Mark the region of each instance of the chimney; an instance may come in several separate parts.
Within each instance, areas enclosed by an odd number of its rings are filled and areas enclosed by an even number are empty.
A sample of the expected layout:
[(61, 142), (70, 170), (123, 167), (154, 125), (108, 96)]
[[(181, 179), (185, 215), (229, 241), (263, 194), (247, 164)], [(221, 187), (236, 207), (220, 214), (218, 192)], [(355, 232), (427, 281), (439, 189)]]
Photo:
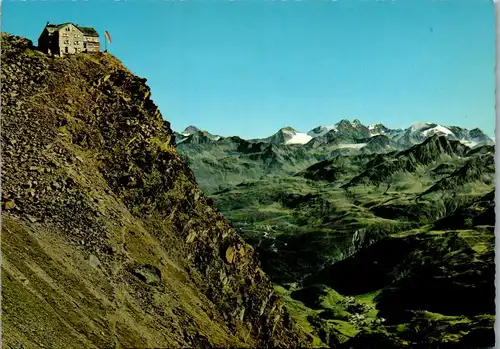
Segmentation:
[(50, 25), (49, 24), (49, 21), (47, 21), (46, 26)]

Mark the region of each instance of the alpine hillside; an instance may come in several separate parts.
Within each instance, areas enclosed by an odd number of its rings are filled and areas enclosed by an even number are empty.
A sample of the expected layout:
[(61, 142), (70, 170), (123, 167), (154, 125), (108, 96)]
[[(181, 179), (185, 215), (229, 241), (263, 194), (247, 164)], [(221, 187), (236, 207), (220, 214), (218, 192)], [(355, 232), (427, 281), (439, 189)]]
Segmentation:
[(115, 58), (108, 54), (79, 54), (60, 57), (49, 57), (37, 51), (29, 40), (3, 33), (1, 65), (2, 97), (2, 341), (5, 348), (188, 348), (277, 346), (282, 347), (309, 347), (313, 338), (295, 325), (258, 261), (255, 250), (240, 237), (229, 221), (220, 214), (210, 198), (201, 192), (193, 174), (176, 150), (173, 132), (151, 99), (146, 80), (132, 74)]

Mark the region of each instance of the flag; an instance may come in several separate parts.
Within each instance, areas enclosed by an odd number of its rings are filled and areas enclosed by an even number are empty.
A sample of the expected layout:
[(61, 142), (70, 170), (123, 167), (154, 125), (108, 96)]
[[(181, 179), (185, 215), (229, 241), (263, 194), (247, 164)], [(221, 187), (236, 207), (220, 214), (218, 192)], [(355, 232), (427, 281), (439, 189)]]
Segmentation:
[(108, 39), (109, 43), (111, 43), (111, 38), (108, 31), (105, 31), (106, 38)]

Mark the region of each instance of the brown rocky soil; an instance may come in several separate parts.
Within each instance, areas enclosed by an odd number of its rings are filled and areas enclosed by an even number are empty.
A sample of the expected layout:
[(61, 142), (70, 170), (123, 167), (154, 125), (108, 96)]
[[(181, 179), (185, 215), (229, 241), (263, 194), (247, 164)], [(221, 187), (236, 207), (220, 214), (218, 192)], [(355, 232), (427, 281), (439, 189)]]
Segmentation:
[(170, 126), (151, 99), (146, 81), (128, 72), (117, 59), (108, 54), (49, 57), (35, 50), (29, 40), (2, 33), (1, 83), (2, 197), (2, 306), (3, 344), (8, 348), (99, 348), (252, 347), (261, 346), (302, 347), (310, 345), (310, 340), (295, 326), (259, 265), (256, 253), (236, 233), (207, 197), (202, 194), (191, 171), (177, 153)]

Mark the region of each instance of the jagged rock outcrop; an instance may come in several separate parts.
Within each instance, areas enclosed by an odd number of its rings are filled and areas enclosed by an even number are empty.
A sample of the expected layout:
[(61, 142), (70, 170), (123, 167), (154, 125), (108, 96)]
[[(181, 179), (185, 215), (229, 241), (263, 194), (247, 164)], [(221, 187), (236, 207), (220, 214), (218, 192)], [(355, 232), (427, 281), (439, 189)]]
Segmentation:
[(34, 50), (30, 42), (23, 38), (2, 34), (2, 223), (2, 316), (4, 345), (30, 348), (45, 347), (55, 348), (176, 347), (206, 347), (309, 346), (308, 339), (292, 322), (260, 266), (252, 247), (244, 243), (197, 185), (192, 172), (176, 152), (173, 133), (152, 100), (145, 80), (128, 72), (117, 59), (107, 54), (48, 57)]

